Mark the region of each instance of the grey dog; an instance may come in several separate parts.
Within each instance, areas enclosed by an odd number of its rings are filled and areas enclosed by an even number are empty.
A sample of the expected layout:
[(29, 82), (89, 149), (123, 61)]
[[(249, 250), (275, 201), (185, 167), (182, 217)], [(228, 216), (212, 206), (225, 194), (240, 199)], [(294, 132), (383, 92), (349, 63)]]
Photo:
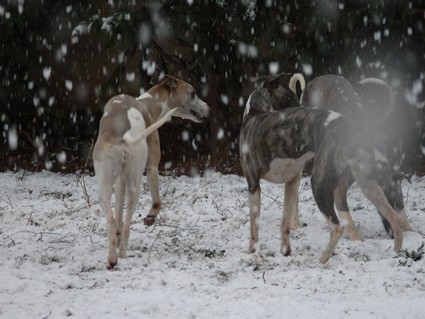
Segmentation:
[[(379, 122), (390, 113), (393, 108), (393, 93), (390, 87), (382, 80), (370, 78), (362, 80), (359, 84), (362, 88), (362, 92), (366, 92), (369, 90), (379, 91), (383, 101), (382, 106), (375, 100), (371, 106), (371, 100), (363, 98), (359, 95), (350, 82), (343, 77), (331, 74), (327, 74), (316, 77), (308, 83), (302, 94), (301, 100), (301, 104), (305, 106), (322, 108), (340, 113), (355, 121), (360, 126), (359, 130), (363, 130), (365, 138), (369, 138), (373, 137), (375, 141), (375, 146), (380, 153), (384, 154), (387, 159), (392, 162), (388, 157), (388, 151), (386, 146), (386, 142), (378, 127)], [(345, 184), (338, 191), (340, 192), (339, 196), (343, 210), (340, 215), (347, 222), (347, 232), (349, 237), (353, 240), (363, 240), (355, 227), (349, 212), (346, 196), (348, 190), (355, 180), (351, 174), (347, 174)], [(397, 200), (392, 203), (397, 212), (400, 212), (400, 216), (403, 220), (403, 230), (411, 230), (404, 207), (404, 201)], [(392, 237), (393, 233), (389, 223), (381, 213), (380, 214), (386, 232)]]
[(259, 221), (261, 202), (260, 180), (264, 179), (273, 183), (285, 183), (284, 209), (281, 227), (281, 252), (285, 255), (291, 255), (290, 238), (290, 230), (298, 205), (298, 189), (301, 173), (307, 161), (315, 157), (314, 167), (311, 180), (314, 197), (319, 208), (327, 220), (330, 230), (330, 241), (319, 259), (323, 264), (330, 258), (343, 231), (335, 211), (334, 205), (340, 213), (344, 208), (339, 197), (335, 196), (347, 180), (346, 175), (351, 174), (358, 183), (363, 193), (389, 222), (394, 234), (394, 250), (401, 250), (403, 234), (396, 208), (400, 206), (403, 199), (400, 183), (401, 176), (388, 162), (377, 146), (381, 142), (367, 136), (365, 132), (359, 129), (355, 122), (335, 112), (316, 108), (301, 107), (296, 95), (289, 87), (287, 74), (263, 80), (250, 96), (247, 102), (240, 134), (240, 144), (241, 166), (248, 183), (250, 214), (250, 229), (249, 252), (254, 252), (258, 243)]

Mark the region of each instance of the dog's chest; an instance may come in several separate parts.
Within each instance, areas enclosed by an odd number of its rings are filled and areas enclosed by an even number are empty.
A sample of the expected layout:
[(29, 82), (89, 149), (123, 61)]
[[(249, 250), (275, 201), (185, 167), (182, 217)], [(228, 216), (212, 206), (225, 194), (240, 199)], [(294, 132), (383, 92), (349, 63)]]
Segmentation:
[(264, 174), (263, 174), (262, 178), (270, 182), (275, 183), (285, 183), (290, 181), (296, 176), (301, 173), (306, 163), (314, 157), (315, 153), (310, 151), (304, 154), (297, 158), (274, 158), (269, 164), (269, 170)]

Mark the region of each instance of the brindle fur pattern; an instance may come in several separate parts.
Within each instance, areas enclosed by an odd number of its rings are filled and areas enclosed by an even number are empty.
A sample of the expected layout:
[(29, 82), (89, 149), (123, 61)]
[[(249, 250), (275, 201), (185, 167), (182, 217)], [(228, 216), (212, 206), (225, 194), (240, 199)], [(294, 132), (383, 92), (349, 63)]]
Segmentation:
[[(346, 181), (345, 175), (352, 174), (357, 181), (365, 195), (388, 220), (394, 231), (395, 243), (394, 248), (397, 252), (402, 247), (402, 232), (394, 210), (388, 202), (384, 193), (383, 184), (387, 192), (398, 192), (394, 180), (398, 180), (398, 176), (386, 159), (379, 151), (373, 138), (365, 137), (363, 132), (353, 121), (334, 112), (315, 108), (296, 107), (286, 108), (288, 106), (299, 105), (296, 96), (287, 87), (281, 88), (279, 84), (265, 82), (253, 92), (248, 100), (240, 135), (241, 166), (248, 182), (250, 210), (250, 239), (249, 252), (254, 252), (258, 241), (259, 219), (261, 200), (260, 178), (276, 183), (285, 183), (285, 192), (284, 211), (281, 228), (281, 251), (285, 256), (291, 253), (289, 238), (291, 223), (295, 217), (298, 201), (296, 196), (303, 167), (308, 160), (315, 157), (315, 164), (311, 180), (314, 197), (319, 208), (326, 218), (330, 228), (331, 237), (327, 247), (320, 258), (320, 262), (326, 262), (332, 254), (343, 231), (333, 205), (339, 206), (339, 202), (334, 202), (334, 194)], [(279, 87), (279, 97), (270, 98)]]

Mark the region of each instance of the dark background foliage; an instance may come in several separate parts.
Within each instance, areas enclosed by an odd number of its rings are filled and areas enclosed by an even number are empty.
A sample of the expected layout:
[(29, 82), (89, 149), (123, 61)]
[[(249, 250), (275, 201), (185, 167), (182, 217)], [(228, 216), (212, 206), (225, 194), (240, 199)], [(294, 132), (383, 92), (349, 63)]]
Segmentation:
[[(244, 105), (253, 87), (249, 78), (276, 72), (303, 72), (307, 80), (321, 74), (332, 73), (342, 75), (354, 83), (365, 77), (383, 78), (398, 92), (396, 107), (385, 127), (386, 133), (404, 153), (403, 170), (424, 174), (424, 144), (425, 10), (423, 1), (334, 0), (292, 1), (228, 1), (224, 0), (158, 1), (110, 1), (90, 0), (86, 1), (54, 0), (28, 1), (7, 0), (0, 3), (0, 130), (0, 169), (47, 169), (69, 171), (91, 168), (90, 155), (103, 105), (113, 95), (124, 93), (136, 96), (150, 87), (150, 81), (164, 73), (172, 74), (193, 84), (201, 98), (208, 103), (212, 111), (212, 117), (202, 125), (176, 119), (160, 129), (163, 156), (162, 165), (181, 173), (189, 173), (211, 167), (224, 173), (239, 173), (238, 136)], [(15, 135), (18, 139), (16, 149), (10, 143)]]

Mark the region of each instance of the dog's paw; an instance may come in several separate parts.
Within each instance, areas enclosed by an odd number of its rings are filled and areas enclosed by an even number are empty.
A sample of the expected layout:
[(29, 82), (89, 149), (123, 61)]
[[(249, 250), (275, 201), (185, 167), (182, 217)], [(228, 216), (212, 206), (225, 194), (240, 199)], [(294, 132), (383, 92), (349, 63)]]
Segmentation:
[(290, 256), (291, 254), (291, 247), (289, 246), (282, 246), (281, 249), (281, 254), (286, 257)]
[(151, 226), (155, 223), (156, 217), (156, 216), (149, 215), (145, 217), (144, 220), (144, 224), (147, 226)]
[(107, 268), (109, 270), (113, 270), (114, 268), (117, 264), (117, 259), (115, 258), (116, 259), (112, 258), (110, 258), (108, 259)]

